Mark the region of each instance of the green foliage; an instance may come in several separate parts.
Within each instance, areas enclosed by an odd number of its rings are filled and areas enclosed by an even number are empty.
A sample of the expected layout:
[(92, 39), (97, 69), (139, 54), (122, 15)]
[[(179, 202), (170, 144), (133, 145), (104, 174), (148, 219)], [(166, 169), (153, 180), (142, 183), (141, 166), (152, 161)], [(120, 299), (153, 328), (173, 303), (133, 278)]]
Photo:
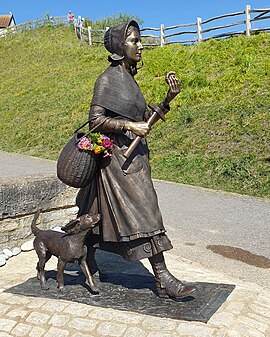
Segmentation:
[(93, 29), (101, 29), (103, 30), (107, 28), (105, 27), (110, 27), (127, 22), (128, 22), (132, 20), (136, 20), (139, 24), (143, 24), (143, 20), (137, 16), (131, 15), (124, 12), (120, 12), (120, 13), (108, 17), (95, 20), (86, 19), (86, 21), (85, 26), (89, 26)]
[[(270, 122), (270, 59), (270, 34), (257, 34), (248, 39), (244, 36), (221, 41), (211, 40), (202, 44), (189, 46), (173, 45), (162, 48), (144, 48), (144, 66), (139, 72), (136, 78), (147, 102), (159, 103), (165, 96), (168, 89), (163, 77), (167, 71), (174, 70), (181, 81), (181, 92), (171, 104), (171, 111), (167, 114), (165, 123), (157, 122), (148, 138), (153, 177), (172, 181), (258, 196), (269, 196), (270, 176), (269, 126)], [(1, 150), (22, 153), (56, 160), (61, 149), (76, 128), (87, 119), (95, 80), (108, 66), (107, 58), (108, 54), (103, 46), (91, 47), (78, 41), (71, 27), (55, 26), (48, 27), (44, 26), (0, 39), (0, 70), (1, 74), (0, 89), (0, 114)]]

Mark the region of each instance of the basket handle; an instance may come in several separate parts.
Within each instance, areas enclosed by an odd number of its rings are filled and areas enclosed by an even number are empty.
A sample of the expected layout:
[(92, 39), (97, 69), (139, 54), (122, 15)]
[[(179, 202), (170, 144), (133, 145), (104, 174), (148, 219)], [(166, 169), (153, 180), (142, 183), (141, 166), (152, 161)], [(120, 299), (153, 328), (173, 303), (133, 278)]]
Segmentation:
[[(97, 125), (92, 128), (88, 131), (81, 137), (80, 137), (76, 143), (78, 143), (80, 139), (86, 136), (90, 133), (97, 129), (100, 126), (107, 120), (109, 119), (108, 115), (106, 118)], [(89, 120), (83, 124), (77, 129), (73, 132), (75, 133), (77, 132), (89, 123), (90, 123), (90, 120)]]

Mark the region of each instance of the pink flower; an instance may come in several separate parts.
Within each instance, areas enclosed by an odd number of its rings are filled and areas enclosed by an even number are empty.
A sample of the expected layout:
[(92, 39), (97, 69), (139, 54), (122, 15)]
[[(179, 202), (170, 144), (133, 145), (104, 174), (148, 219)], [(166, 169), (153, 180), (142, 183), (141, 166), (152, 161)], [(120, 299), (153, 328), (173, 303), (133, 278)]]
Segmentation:
[(110, 153), (106, 153), (103, 157), (103, 158), (110, 157), (113, 155)]
[(78, 144), (78, 148), (82, 149), (83, 150), (90, 150), (92, 149), (92, 145), (90, 140), (88, 139), (90, 138), (85, 137), (81, 138), (81, 139)]
[(111, 141), (110, 138), (104, 135), (102, 137), (102, 146), (107, 150), (108, 150), (112, 149), (113, 143), (112, 139)]
[(102, 135), (99, 133), (91, 133), (86, 136), (80, 139), (77, 145), (78, 148), (85, 151), (91, 151), (97, 155), (101, 154), (103, 158), (110, 157), (112, 156), (111, 152), (114, 143), (108, 136)]

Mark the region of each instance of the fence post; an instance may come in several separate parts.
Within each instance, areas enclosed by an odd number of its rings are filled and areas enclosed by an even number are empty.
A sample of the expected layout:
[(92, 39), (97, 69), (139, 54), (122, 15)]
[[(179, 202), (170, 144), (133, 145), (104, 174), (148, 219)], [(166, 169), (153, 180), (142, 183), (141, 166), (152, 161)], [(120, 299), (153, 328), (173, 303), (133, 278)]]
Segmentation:
[(251, 27), (251, 20), (250, 22), (251, 18), (250, 11), (251, 7), (250, 5), (246, 5), (245, 13), (246, 19), (246, 36), (249, 37), (250, 37)]
[(198, 43), (201, 43), (202, 41), (202, 19), (198, 17), (197, 20), (197, 29)]
[(91, 28), (92, 27), (88, 26), (88, 35), (89, 45), (92, 46), (92, 37)]
[(160, 27), (160, 47), (163, 47), (165, 43), (165, 39), (164, 28), (164, 24), (161, 24)]

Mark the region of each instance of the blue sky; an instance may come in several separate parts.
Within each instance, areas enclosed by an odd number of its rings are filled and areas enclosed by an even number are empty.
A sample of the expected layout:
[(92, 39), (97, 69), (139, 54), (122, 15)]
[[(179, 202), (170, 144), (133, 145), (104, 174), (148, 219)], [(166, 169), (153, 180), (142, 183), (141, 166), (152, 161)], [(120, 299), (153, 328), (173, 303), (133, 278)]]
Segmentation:
[(185, 1), (177, 0), (165, 1), (157, 0), (153, 1), (141, 0), (132, 1), (122, 0), (67, 0), (63, 1), (47, 0), (0, 0), (0, 14), (7, 14), (12, 11), (17, 24), (38, 18), (42, 18), (48, 13), (53, 16), (57, 16), (66, 15), (70, 9), (76, 16), (80, 15), (92, 19), (104, 18), (122, 12), (140, 17), (144, 22), (142, 27), (159, 27), (161, 23), (168, 26), (185, 23), (195, 23), (198, 16), (205, 20), (215, 16), (244, 10), (246, 4), (250, 4), (252, 9), (270, 8), (270, 0), (264, 0), (253, 1), (243, 0), (208, 0), (210, 1), (192, 0)]

